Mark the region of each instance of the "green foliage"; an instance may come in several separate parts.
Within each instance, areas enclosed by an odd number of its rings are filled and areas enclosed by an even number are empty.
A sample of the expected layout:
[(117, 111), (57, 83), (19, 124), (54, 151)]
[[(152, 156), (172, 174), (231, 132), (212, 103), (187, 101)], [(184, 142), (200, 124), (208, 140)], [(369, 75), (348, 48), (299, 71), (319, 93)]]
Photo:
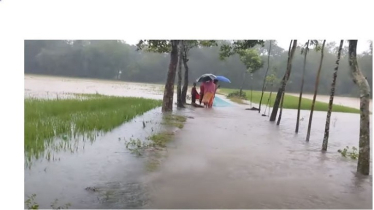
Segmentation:
[(26, 201), (25, 200), (25, 204), (27, 208), (28, 209), (39, 209), (39, 205), (37, 204), (35, 200), (36, 194), (32, 194), (31, 196), (26, 196), (28, 197)]
[[(39, 209), (39, 205), (35, 202), (36, 194), (32, 194), (31, 196), (26, 196), (28, 197), (26, 201), (25, 200), (25, 204), (27, 208), (28, 209)], [(68, 203), (62, 206), (58, 206), (58, 199), (54, 199), (56, 200), (50, 205), (52, 209), (70, 209), (68, 208), (72, 205), (69, 203)]]
[(36, 99), (25, 99), (25, 136), (24, 141), (25, 153), (29, 159), (33, 156), (37, 158), (44, 153), (45, 149), (55, 140), (55, 136), (67, 140), (79, 135), (89, 134), (94, 131), (97, 132), (101, 131), (106, 132), (139, 115), (144, 113), (149, 110), (161, 105), (161, 101), (157, 100), (139, 98), (96, 95), (90, 97), (73, 99), (56, 100)]
[(171, 51), (171, 44), (172, 44), (171, 40), (140, 40), (137, 45), (138, 50), (145, 50), (149, 52), (163, 53), (167, 53)]
[(231, 92), (227, 94), (227, 97), (230, 98), (235, 98), (246, 99), (246, 93), (244, 92), (243, 91), (241, 95), (240, 92), (241, 91), (233, 91), (235, 92)]
[(350, 158), (355, 160), (357, 159), (359, 154), (358, 155), (358, 151), (356, 147), (352, 147), (351, 151), (349, 147), (350, 146), (347, 146), (342, 150), (339, 149), (338, 152), (344, 157), (350, 157)]
[(240, 59), (246, 67), (248, 72), (251, 73), (253, 73), (260, 69), (262, 67), (263, 67), (264, 62), (262, 60), (257, 50), (253, 49), (247, 49), (243, 50), (240, 50), (237, 52), (240, 57)]
[(227, 44), (221, 45), (220, 57), (222, 60), (233, 55), (238, 53), (240, 51), (252, 48), (256, 46), (257, 45), (264, 45), (264, 41), (262, 40), (235, 40), (237, 41), (233, 41), (231, 44)]

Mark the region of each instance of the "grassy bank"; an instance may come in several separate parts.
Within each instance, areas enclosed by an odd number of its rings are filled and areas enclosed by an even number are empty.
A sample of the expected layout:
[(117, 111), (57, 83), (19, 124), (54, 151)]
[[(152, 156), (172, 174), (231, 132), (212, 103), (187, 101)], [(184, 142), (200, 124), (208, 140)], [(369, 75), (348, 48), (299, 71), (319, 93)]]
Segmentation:
[[(298, 105), (298, 97), (286, 94), (285, 97), (283, 107), (287, 109), (297, 109)], [(332, 111), (335, 112), (355, 113), (359, 113), (361, 112), (357, 109), (334, 104), (333, 107)], [(328, 103), (327, 103), (316, 101), (315, 106), (315, 111), (327, 111), (328, 109)], [(312, 101), (313, 100), (304, 98), (302, 99), (301, 108), (303, 110), (310, 110), (312, 102)], [(253, 91), (252, 96), (252, 102), (255, 103), (259, 103), (261, 96), (261, 91)], [(230, 93), (238, 91), (239, 90), (229, 89), (218, 89), (219, 91), (218, 92), (222, 94), (227, 95)], [(269, 92), (265, 92), (263, 98), (263, 104), (266, 104), (270, 94)], [(277, 92), (273, 93), (271, 99), (270, 107), (271, 106), (272, 106), (275, 100)], [(248, 90), (242, 90), (244, 91), (246, 95), (246, 99), (249, 100), (250, 98), (250, 91)]]
[(160, 106), (162, 102), (158, 100), (128, 97), (121, 97), (97, 95), (85, 95), (81, 94), (78, 98), (72, 99), (55, 100), (39, 99), (25, 99), (24, 103), (25, 107), (25, 114), (24, 143), (25, 152), (33, 156), (37, 156), (45, 150), (46, 144), (51, 143), (56, 136), (62, 139), (67, 140), (71, 137), (94, 131), (109, 131), (125, 122), (154, 108)]

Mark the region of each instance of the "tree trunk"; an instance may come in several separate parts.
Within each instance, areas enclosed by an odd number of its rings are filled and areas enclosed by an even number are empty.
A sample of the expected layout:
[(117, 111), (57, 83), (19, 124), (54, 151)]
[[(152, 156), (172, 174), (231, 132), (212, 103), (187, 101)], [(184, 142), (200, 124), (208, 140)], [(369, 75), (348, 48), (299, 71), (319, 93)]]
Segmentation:
[(250, 78), (251, 76), (251, 80), (250, 84), (251, 82), (250, 87), (251, 91), (250, 96), (250, 106), (253, 107), (252, 102), (252, 97), (253, 93), (252, 95), (253, 91), (253, 73), (251, 73)]
[(281, 86), (278, 90), (278, 92), (275, 100), (270, 118), (270, 121), (275, 121), (276, 119), (277, 114), (282, 95), (285, 89), (289, 76), (291, 73), (292, 65), (292, 61), (297, 44), (297, 40), (293, 40), (292, 42), (291, 40), (290, 47), (292, 43), (292, 48), (290, 52), (289, 51), (289, 56), (288, 60), (287, 69), (285, 74), (282, 80)]
[(173, 107), (174, 86), (175, 77), (176, 73), (176, 69), (178, 61), (178, 45), (179, 41), (177, 40), (172, 40), (171, 43), (171, 47), (172, 47), (170, 55), (170, 61), (169, 68), (167, 76), (167, 78), (165, 86), (163, 99), (162, 112), (168, 112), (172, 111)]
[(295, 133), (298, 133), (299, 129), (300, 113), (301, 104), (303, 91), (304, 81), (305, 75), (306, 63), (306, 59), (309, 48), (309, 41), (308, 39), (306, 46), (304, 54), (304, 60), (303, 69), (301, 85), (300, 90), (298, 105), (297, 116), (296, 124)]
[(331, 90), (329, 102), (328, 110), (327, 114), (325, 127), (324, 136), (322, 147), (322, 151), (326, 151), (327, 149), (329, 135), (330, 123), (332, 109), (334, 96), (335, 92), (336, 81), (339, 64), (340, 60), (341, 52), (343, 45), (344, 40), (341, 40), (338, 51), (336, 66), (334, 70), (332, 83), (331, 86)]
[(184, 106), (182, 100), (182, 67), (182, 60), (183, 54), (182, 49), (183, 41), (180, 41), (179, 46), (179, 53), (178, 68), (178, 72), (177, 89), (177, 107), (180, 108), (184, 108)]
[(319, 67), (317, 74), (315, 83), (315, 87), (313, 99), (310, 112), (308, 127), (306, 139), (306, 141), (309, 141), (310, 137), (311, 128), (312, 124), (312, 121), (314, 109), (317, 93), (318, 92), (319, 80), (322, 67), (323, 58), (324, 54), (324, 48), (326, 39), (325, 41), (324, 39), (322, 46), (321, 53), (321, 57)]
[(271, 40), (270, 43), (268, 54), (268, 61), (267, 70), (266, 70), (263, 82), (262, 91), (259, 104), (259, 114), (261, 110), (261, 106), (264, 93), (265, 89), (266, 79), (269, 68), (270, 57), (271, 47)]
[(269, 95), (268, 104), (268, 115), (270, 118), (270, 110), (271, 98), (273, 91), (272, 89)]
[(357, 40), (349, 40), (349, 64), (354, 84), (355, 83), (359, 88), (360, 90), (360, 123), (359, 146), (359, 154), (358, 159), (357, 172), (365, 175), (369, 175), (370, 169), (370, 121), (369, 116), (370, 87), (366, 79), (364, 76), (358, 66), (357, 57)]
[(240, 98), (242, 96), (242, 92), (245, 81), (246, 75), (247, 72), (245, 70), (242, 83), (239, 93)]
[(283, 108), (283, 104), (285, 95), (285, 90), (282, 95), (280, 106), (280, 110), (277, 122), (277, 125), (279, 125), (281, 120)]
[(186, 102), (186, 98), (188, 87), (188, 83), (189, 83), (188, 79), (189, 69), (187, 63), (188, 62), (187, 55), (185, 50), (185, 46), (183, 44), (183, 54), (182, 59), (185, 71), (184, 72), (184, 83), (182, 89), (182, 103), (185, 104)]

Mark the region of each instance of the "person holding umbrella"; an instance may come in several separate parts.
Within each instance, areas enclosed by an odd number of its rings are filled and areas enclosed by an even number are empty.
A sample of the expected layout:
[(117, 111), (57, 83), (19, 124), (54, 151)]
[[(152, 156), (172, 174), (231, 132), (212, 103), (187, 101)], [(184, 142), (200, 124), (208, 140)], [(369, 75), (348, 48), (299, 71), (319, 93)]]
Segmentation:
[(221, 86), (219, 85), (218, 84), (218, 80), (216, 79), (215, 78), (213, 82), (215, 86), (214, 94), (210, 102), (209, 101), (209, 106), (207, 106), (211, 108), (213, 105), (214, 100), (216, 93), (217, 89)]
[(199, 101), (200, 105), (201, 105), (204, 95), (204, 87), (203, 83), (201, 83), (200, 88), (200, 96)]
[(213, 81), (211, 79), (210, 81), (204, 82), (203, 81), (204, 90), (204, 94), (202, 102), (206, 108), (210, 108), (212, 106), (210, 106), (213, 101), (215, 90), (215, 85)]

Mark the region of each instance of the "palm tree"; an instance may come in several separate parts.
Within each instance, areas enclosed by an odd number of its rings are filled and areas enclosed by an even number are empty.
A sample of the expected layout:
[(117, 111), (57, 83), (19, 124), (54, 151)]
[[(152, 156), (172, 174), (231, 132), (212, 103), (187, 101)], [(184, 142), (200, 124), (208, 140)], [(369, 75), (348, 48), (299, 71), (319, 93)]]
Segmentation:
[(309, 141), (310, 137), (311, 128), (313, 115), (314, 108), (317, 94), (318, 90), (320, 74), (321, 72), (323, 59), (324, 53), (324, 48), (326, 40), (324, 40), (322, 45), (321, 52), (321, 57), (319, 67), (317, 74), (315, 83), (315, 87), (313, 99), (310, 112), (308, 127), (306, 139), (306, 141)]
[(334, 70), (332, 84), (331, 83), (331, 88), (329, 104), (326, 120), (324, 135), (324, 137), (322, 147), (322, 151), (326, 151), (327, 149), (329, 134), (330, 122), (332, 109), (334, 96), (335, 92), (336, 81), (339, 64), (341, 53), (341, 52), (343, 45), (343, 44), (344, 41), (342, 39), (339, 46), (338, 53), (336, 62), (336, 66)]

